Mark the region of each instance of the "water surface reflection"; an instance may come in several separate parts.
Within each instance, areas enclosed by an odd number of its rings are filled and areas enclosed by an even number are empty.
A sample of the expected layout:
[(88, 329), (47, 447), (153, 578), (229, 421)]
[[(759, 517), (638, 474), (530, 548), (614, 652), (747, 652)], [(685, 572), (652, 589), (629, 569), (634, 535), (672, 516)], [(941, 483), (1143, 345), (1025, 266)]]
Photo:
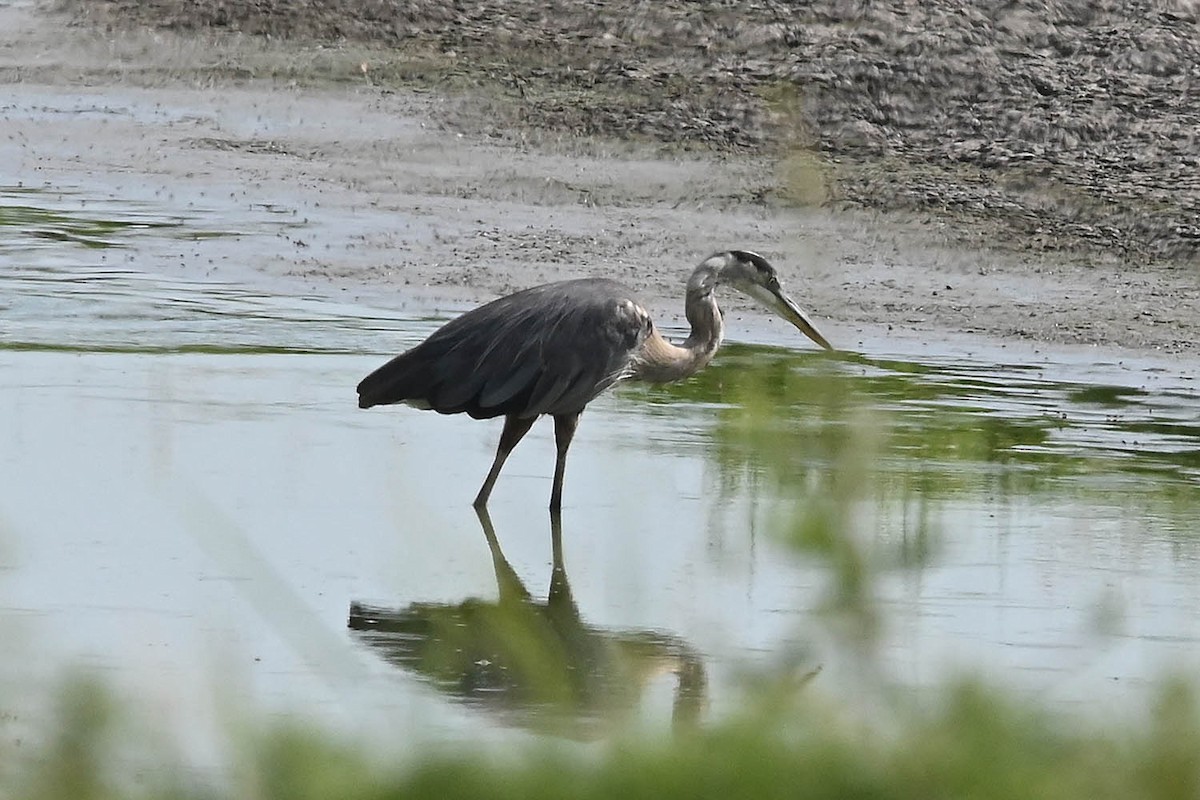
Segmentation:
[(536, 601), (504, 555), (486, 509), (476, 511), (492, 560), (499, 597), (491, 603), (474, 597), (459, 603), (416, 602), (396, 609), (351, 602), (348, 625), (362, 642), (390, 663), (420, 677), (449, 696), (515, 724), (588, 739), (621, 727), (637, 706), (650, 680), (667, 672), (676, 676), (672, 720), (675, 727), (695, 725), (706, 701), (707, 683), (705, 665), (699, 653), (680, 638), (655, 631), (618, 631), (590, 625), (582, 618), (572, 593), (563, 557), (562, 516), (551, 514), (552, 572), (546, 601)]

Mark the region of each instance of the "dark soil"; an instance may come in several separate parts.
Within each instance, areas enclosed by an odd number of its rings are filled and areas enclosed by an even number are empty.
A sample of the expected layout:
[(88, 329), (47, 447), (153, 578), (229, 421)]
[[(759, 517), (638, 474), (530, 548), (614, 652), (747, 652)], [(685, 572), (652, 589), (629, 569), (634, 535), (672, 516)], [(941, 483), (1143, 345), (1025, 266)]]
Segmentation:
[[(1068, 2), (855, 2), (851, 0), (682, 2), (481, 0), (87, 0), (71, 0), (82, 24), (161, 27), (181, 31), (213, 29), (286, 39), (383, 45), (403, 63), (403, 81), (486, 91), (489, 110), (466, 123), (505, 137), (520, 129), (656, 141), (676, 146), (783, 156), (819, 152), (828, 181), (819, 198), (871, 208), (919, 212), (1011, 248), (1058, 251), (1133, 264), (1150, 259), (1195, 264), (1200, 253), (1200, 37), (1196, 6), (1184, 0), (1072, 0)], [(780, 187), (781, 197), (814, 197), (803, 187)]]

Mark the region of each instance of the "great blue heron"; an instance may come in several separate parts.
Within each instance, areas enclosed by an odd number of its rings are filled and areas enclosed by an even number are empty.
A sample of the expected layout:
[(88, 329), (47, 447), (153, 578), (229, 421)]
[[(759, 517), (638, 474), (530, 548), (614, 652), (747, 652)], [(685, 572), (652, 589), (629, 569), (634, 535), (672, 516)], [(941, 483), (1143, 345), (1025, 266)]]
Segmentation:
[(585, 405), (619, 380), (636, 380), (661, 383), (685, 378), (707, 365), (717, 350), (723, 335), (722, 316), (713, 294), (717, 285), (726, 284), (745, 293), (791, 323), (824, 349), (833, 349), (792, 299), (783, 292), (774, 269), (761, 255), (735, 249), (713, 254), (696, 267), (686, 285), (685, 314), (692, 330), (679, 346), (665, 340), (631, 290), (610, 279), (579, 279), (546, 284), (500, 298), (452, 320), (415, 347), (385, 363), (357, 385), (360, 409), (382, 404), (403, 403), (448, 414), (465, 412), (475, 419), (506, 417), (495, 458), (473, 505), (485, 508), (494, 484), (509, 454), (542, 414), (554, 416), (557, 457), (549, 508), (559, 512), (567, 452)]

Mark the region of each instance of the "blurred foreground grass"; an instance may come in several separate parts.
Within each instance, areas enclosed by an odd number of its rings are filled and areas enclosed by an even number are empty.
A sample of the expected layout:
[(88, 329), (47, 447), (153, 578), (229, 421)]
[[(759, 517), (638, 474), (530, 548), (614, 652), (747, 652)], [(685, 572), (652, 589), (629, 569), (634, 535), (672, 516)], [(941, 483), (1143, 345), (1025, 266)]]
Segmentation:
[(1166, 685), (1144, 724), (1107, 731), (1071, 732), (1062, 720), (975, 684), (947, 685), (934, 709), (892, 713), (878, 724), (851, 723), (835, 711), (799, 694), (763, 696), (735, 717), (706, 729), (650, 743), (633, 735), (604, 746), (597, 756), (537, 745), (499, 759), (462, 751), (433, 754), (402, 768), (386, 767), (320, 734), (280, 728), (245, 739), (232, 776), (213, 783), (183, 769), (161, 768), (136, 776), (114, 758), (117, 724), (102, 688), (76, 683), (63, 690), (62, 709), (49, 739), (32, 748), (5, 746), (2, 797), (89, 800), (93, 798), (458, 798), (733, 798), (939, 798), (1192, 798), (1200, 796), (1200, 729), (1194, 696), (1180, 685)]
[[(917, 694), (892, 687), (864, 686), (863, 701), (851, 710), (809, 681), (783, 671), (745, 689), (740, 709), (717, 720), (675, 728), (674, 735), (651, 738), (632, 728), (596, 745), (562, 745), (545, 737), (498, 754), (475, 750), (468, 744), (417, 753), (400, 765), (385, 763), (326, 732), (248, 719), (230, 726), (232, 762), (222, 774), (198, 772), (152, 733), (130, 734), (127, 709), (91, 678), (68, 680), (43, 728), (17, 738), (0, 717), (0, 797), (87, 800), (91, 798), (570, 798), (1015, 798), (1200, 798), (1200, 708), (1188, 682), (1164, 681), (1150, 707), (1136, 719), (1083, 722), (1010, 692), (964, 678)], [(799, 371), (777, 359), (739, 373), (737, 386), (720, 415), (716, 441), (728, 479), (753, 474), (764, 492), (778, 498), (777, 533), (803, 557), (825, 565), (830, 588), (823, 617), (869, 661), (879, 629), (887, 624), (873, 602), (873, 577), (881, 570), (918, 565), (936, 549), (936, 532), (919, 529), (912, 540), (877, 537), (861, 512), (881, 491), (881, 453), (906, 435), (860, 402), (864, 394), (834, 368)], [(942, 429), (935, 443), (940, 451), (978, 455), (982, 425), (963, 424)], [(781, 423), (781, 398), (806, 398), (806, 413)]]

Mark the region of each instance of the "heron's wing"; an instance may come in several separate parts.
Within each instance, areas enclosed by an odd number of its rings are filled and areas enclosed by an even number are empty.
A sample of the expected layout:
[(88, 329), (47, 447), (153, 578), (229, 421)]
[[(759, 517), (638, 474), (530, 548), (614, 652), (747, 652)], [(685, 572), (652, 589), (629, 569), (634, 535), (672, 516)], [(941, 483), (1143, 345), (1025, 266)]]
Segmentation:
[(479, 419), (513, 413), (520, 416), (573, 413), (626, 374), (632, 356), (650, 331), (649, 317), (624, 286), (604, 279), (589, 279), (544, 285), (496, 300), (453, 320), (415, 348), (399, 356), (368, 376), (359, 386), (360, 407), (407, 401), (427, 405), (444, 413), (466, 412)]

